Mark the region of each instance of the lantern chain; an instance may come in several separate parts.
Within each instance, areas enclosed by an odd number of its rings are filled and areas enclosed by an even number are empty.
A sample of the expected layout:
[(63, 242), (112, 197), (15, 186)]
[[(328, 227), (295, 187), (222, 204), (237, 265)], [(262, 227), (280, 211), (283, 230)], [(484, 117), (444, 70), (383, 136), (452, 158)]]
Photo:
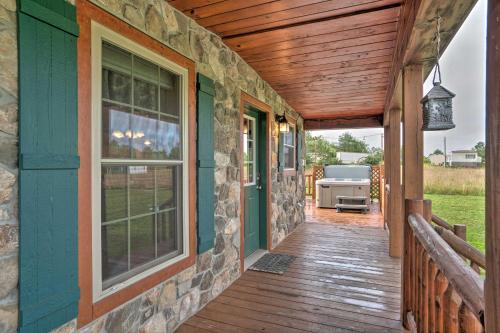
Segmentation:
[[(439, 83), (440, 85), (441, 81), (441, 74), (439, 62), (440, 56), (440, 48), (441, 38), (440, 34), (441, 26), (441, 17), (438, 12), (438, 14), (436, 20), (436, 38), (435, 36), (437, 49), (436, 52), (436, 67), (434, 72), (433, 81), (434, 84)], [(439, 79), (436, 82), (436, 74), (438, 74)]]

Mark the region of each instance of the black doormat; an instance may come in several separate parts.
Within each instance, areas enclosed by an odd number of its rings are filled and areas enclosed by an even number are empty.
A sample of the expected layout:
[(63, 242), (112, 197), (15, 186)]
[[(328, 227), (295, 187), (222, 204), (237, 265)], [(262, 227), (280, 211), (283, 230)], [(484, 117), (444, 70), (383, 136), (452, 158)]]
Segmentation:
[(282, 275), (285, 272), (296, 257), (290, 255), (275, 253), (267, 253), (263, 256), (249, 268), (250, 270), (257, 271), (265, 272)]

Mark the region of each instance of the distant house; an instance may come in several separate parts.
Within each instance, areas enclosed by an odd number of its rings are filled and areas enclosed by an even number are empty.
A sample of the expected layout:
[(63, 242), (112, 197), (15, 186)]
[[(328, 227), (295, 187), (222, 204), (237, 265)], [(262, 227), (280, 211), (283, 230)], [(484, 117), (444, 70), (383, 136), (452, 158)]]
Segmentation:
[(481, 166), (482, 158), (473, 150), (456, 150), (452, 151), (448, 161), (449, 165), (453, 167), (477, 167)]
[(370, 154), (366, 153), (346, 152), (337, 152), (336, 156), (339, 161), (343, 164), (358, 164), (365, 158)]
[(431, 163), (431, 165), (438, 166), (444, 165), (445, 161), (445, 156), (442, 154), (432, 154), (428, 156), (428, 157)]

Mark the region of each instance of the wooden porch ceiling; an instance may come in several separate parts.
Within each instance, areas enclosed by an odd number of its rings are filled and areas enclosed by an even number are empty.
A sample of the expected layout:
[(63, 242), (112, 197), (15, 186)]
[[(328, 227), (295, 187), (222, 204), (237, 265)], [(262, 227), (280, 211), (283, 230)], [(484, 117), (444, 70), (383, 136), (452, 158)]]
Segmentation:
[(395, 48), (401, 0), (169, 0), (170, 4), (196, 20), (200, 24), (222, 37), (226, 44), (241, 55), (288, 103), (306, 119), (320, 119), (348, 117), (378, 116), (383, 114), (386, 95)]

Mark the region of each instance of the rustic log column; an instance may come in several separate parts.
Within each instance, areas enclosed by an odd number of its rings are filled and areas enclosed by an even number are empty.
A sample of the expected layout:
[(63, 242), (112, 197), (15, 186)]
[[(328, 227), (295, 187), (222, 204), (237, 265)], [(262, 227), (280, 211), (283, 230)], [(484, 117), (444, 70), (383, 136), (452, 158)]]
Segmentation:
[(402, 209), (401, 173), (400, 158), (400, 135), (401, 113), (401, 109), (392, 109), (389, 113), (389, 125), (390, 131), (389, 135), (391, 144), (389, 148), (389, 182), (390, 186), (389, 203), (390, 208), (388, 213), (390, 230), (389, 237), (390, 245), (389, 254), (393, 257), (401, 257), (402, 252), (403, 232)]
[(486, 302), (485, 327), (486, 332), (500, 332), (500, 219), (500, 100), (500, 0), (489, 0), (488, 7), (487, 50), (487, 58), (486, 71), (487, 75), (486, 86), (486, 208), (486, 267), (485, 298)]
[(422, 130), (423, 118), (420, 101), (423, 96), (423, 79), (422, 66), (418, 64), (416, 65), (410, 65), (405, 67), (403, 73), (403, 170), (403, 184), (404, 198), (411, 199), (423, 199), (423, 134)]

